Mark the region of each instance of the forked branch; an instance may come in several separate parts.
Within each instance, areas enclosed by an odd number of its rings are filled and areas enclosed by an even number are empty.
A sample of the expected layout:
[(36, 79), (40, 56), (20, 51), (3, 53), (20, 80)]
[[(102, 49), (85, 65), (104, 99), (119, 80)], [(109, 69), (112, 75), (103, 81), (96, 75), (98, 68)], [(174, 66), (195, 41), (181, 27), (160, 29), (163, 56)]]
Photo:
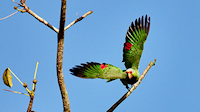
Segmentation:
[[(27, 12), (37, 19), (38, 20), (43, 23), (50, 28), (55, 31), (58, 35), (57, 58), (57, 75), (58, 83), (60, 88), (62, 100), (63, 100), (63, 104), (64, 112), (69, 112), (71, 111), (70, 108), (68, 95), (66, 87), (64, 80), (63, 69), (63, 58), (64, 40), (64, 31), (66, 30), (76, 23), (80, 21), (84, 18), (92, 13), (92, 11), (90, 11), (86, 13), (82, 16), (71, 23), (67, 26), (65, 28), (66, 14), (67, 0), (61, 0), (61, 8), (60, 21), (60, 25), (59, 29), (56, 28), (50, 24), (45, 20), (37, 15), (37, 14), (30, 10), (28, 6), (26, 4), (26, 0), (21, 0), (20, 2), (22, 3), (17, 3), (16, 1), (12, 0), (14, 2), (18, 4), (23, 9), (18, 9), (16, 6), (15, 9), (21, 12)], [(30, 105), (28, 111), (31, 110), (32, 106), (32, 99), (34, 98), (34, 94), (33, 97), (31, 95), (33, 94), (30, 94), (31, 98)], [(34, 83), (33, 88), (35, 87), (35, 84)]]
[[(20, 0), (21, 4), (13, 0), (12, 1), (16, 3), (20, 6), (24, 8), (20, 9), (18, 9), (16, 5), (14, 8), (14, 9), (19, 10), (14, 13), (8, 16), (1, 19), (0, 20), (6, 19), (7, 18), (13, 15), (19, 11), (23, 13), (23, 12), (27, 12), (37, 19), (38, 20), (50, 28), (57, 33), (59, 33), (59, 30), (55, 27), (53, 26), (44, 19), (39, 16), (30, 9), (29, 8), (26, 4), (25, 5), (26, 0), (21, 0), (21, 2)], [(88, 12), (84, 14), (84, 15), (70, 23), (69, 25), (64, 28), (64, 31), (71, 27), (71, 26), (80, 21), (84, 18), (94, 12), (92, 11), (88, 11)]]
[(60, 24), (58, 36), (57, 53), (57, 78), (60, 90), (63, 103), (63, 112), (69, 112), (71, 111), (70, 108), (68, 95), (66, 87), (64, 80), (63, 69), (63, 57), (64, 41), (64, 29), (66, 17), (66, 14), (67, 0), (61, 0), (62, 3), (61, 4), (60, 22)]
[(120, 98), (109, 110), (106, 111), (109, 112), (113, 112), (114, 109), (122, 102), (132, 93), (141, 82), (143, 78), (144, 78), (146, 74), (153, 65), (155, 65), (156, 61), (156, 60), (155, 58), (154, 62), (150, 62), (146, 69), (144, 70), (139, 79), (132, 87), (129, 91)]

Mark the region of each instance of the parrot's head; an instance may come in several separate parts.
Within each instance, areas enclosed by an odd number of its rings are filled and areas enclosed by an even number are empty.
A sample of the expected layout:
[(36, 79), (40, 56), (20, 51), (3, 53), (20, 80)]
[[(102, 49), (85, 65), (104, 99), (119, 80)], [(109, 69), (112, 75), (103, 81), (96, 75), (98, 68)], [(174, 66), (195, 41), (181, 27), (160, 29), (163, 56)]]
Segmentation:
[(128, 69), (123, 71), (126, 72), (127, 76), (126, 79), (120, 79), (122, 83), (126, 86), (127, 89), (129, 90), (128, 84), (133, 84), (137, 82), (139, 78), (139, 73), (138, 69), (134, 69), (130, 68)]
[(126, 70), (127, 75), (129, 79), (133, 79), (131, 78), (135, 77), (139, 78), (139, 75), (135, 72), (137, 71), (135, 71), (131, 68), (130, 68)]

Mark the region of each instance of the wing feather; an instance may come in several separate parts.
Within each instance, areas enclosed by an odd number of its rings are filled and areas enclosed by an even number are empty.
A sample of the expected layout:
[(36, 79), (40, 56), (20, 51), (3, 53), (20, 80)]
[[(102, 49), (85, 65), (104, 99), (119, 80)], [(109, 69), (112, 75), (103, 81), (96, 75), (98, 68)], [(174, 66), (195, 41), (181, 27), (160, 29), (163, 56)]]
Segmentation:
[(126, 34), (126, 42), (124, 43), (123, 54), (123, 62), (125, 62), (125, 65), (127, 69), (130, 68), (138, 68), (141, 55), (142, 55), (144, 43), (145, 43), (149, 30), (150, 26), (150, 16), (148, 19), (147, 16), (146, 14), (145, 19), (145, 21), (143, 15), (141, 18), (137, 19), (136, 19), (134, 23), (132, 22)]
[(71, 69), (70, 70), (72, 75), (74, 75), (78, 77), (85, 78), (98, 78), (107, 79), (109, 81), (116, 79), (125, 79), (126, 77), (126, 73), (124, 72), (119, 68), (109, 64), (104, 63), (102, 64), (94, 62), (87, 62), (87, 64), (80, 64), (83, 66), (79, 66), (79, 65)]

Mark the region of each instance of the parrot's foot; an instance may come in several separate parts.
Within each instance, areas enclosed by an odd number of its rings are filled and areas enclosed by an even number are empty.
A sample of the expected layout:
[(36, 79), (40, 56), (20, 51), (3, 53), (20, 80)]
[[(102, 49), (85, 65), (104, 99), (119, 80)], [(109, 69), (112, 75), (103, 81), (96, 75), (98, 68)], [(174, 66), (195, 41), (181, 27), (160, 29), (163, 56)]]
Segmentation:
[(126, 87), (130, 93), (130, 89), (127, 84)]

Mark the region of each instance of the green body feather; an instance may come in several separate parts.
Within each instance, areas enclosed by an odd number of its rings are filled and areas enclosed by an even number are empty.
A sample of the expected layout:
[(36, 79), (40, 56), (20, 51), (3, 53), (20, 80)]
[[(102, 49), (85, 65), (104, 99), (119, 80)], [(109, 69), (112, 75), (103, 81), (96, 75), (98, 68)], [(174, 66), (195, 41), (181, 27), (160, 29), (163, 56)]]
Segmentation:
[(116, 79), (121, 78), (119, 79), (123, 78), (126, 78), (126, 74), (125, 72), (121, 72), (123, 71), (117, 67), (116, 67), (112, 65), (106, 64), (108, 66), (102, 69), (101, 69), (100, 65), (96, 65), (92, 66), (86, 70), (85, 69), (84, 75), (88, 78), (95, 78), (110, 79)]

